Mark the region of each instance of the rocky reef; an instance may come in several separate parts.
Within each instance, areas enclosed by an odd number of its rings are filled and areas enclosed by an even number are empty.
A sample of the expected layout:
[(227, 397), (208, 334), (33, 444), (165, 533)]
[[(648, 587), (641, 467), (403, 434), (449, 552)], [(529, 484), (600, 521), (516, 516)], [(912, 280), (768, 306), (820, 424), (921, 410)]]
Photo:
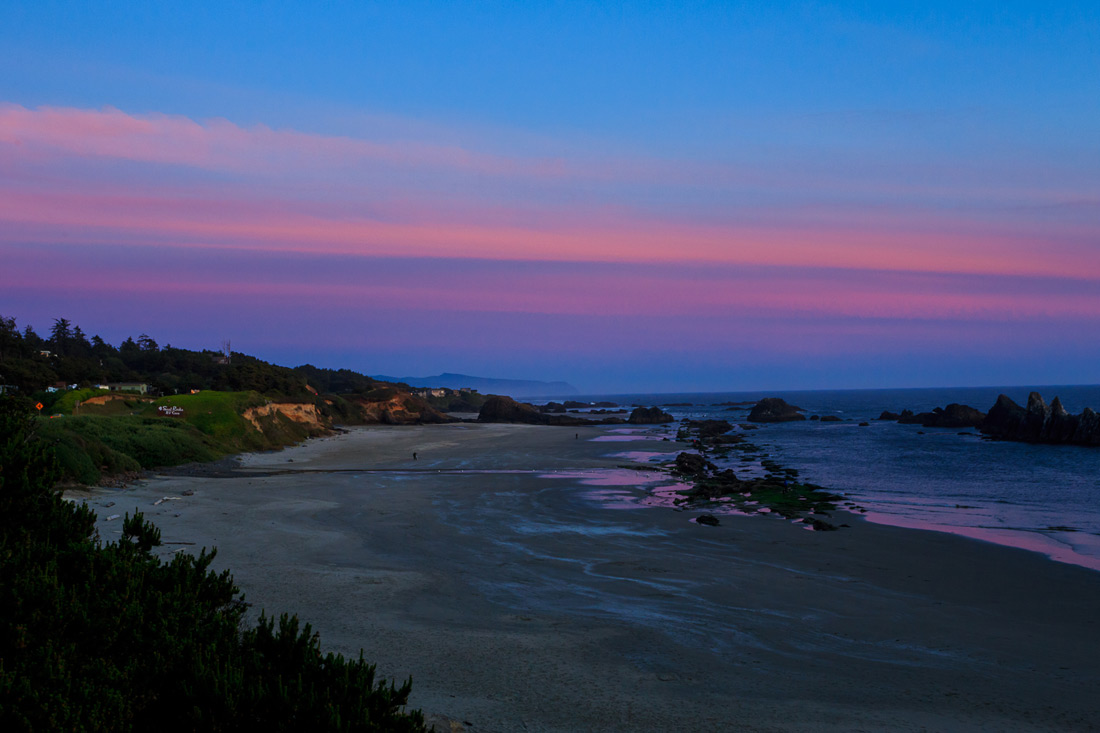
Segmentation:
[(528, 403), (519, 402), (511, 397), (494, 395), (487, 398), (479, 411), (478, 422), (499, 423), (520, 423), (538, 425), (573, 426), (620, 424), (624, 423), (624, 419), (612, 417), (597, 421), (554, 412), (545, 412), (541, 409)]
[(801, 414), (804, 409), (789, 404), (781, 398), (772, 397), (759, 400), (752, 409), (747, 418), (749, 422), (769, 423), (805, 420), (805, 416)]
[(1090, 408), (1085, 408), (1080, 415), (1073, 415), (1066, 411), (1059, 398), (1055, 397), (1048, 406), (1038, 392), (1030, 392), (1027, 407), (1023, 408), (1005, 395), (1000, 395), (980, 428), (982, 433), (998, 439), (1037, 443), (1100, 446), (1100, 416)]
[[(842, 497), (824, 488), (799, 480), (797, 470), (784, 467), (767, 457), (765, 450), (745, 440), (743, 434), (731, 433), (732, 426), (725, 420), (683, 420), (677, 435), (677, 441), (690, 443), (696, 451), (679, 452), (674, 461), (665, 465), (672, 475), (690, 486), (676, 502), (685, 508), (715, 506), (736, 507), (739, 512), (747, 514), (770, 514), (802, 522), (817, 530), (829, 530), (837, 528), (822, 519), (835, 510)], [(741, 454), (745, 464), (758, 459), (764, 475), (740, 477), (730, 468), (721, 468), (709, 458), (728, 458), (731, 450)]]
[(1069, 414), (1057, 396), (1048, 406), (1038, 392), (1030, 392), (1026, 409), (1002, 393), (987, 414), (969, 406), (954, 404), (928, 412), (914, 414), (910, 409), (897, 413), (885, 411), (880, 415), (879, 420), (895, 420), (903, 424), (919, 424), (925, 427), (960, 428), (974, 427), (989, 438), (1032, 443), (1100, 446), (1100, 415), (1090, 408), (1085, 408), (1080, 415)]
[[(942, 408), (938, 407), (932, 411), (914, 414), (911, 410), (904, 410), (894, 418), (901, 424), (918, 424), (924, 427), (960, 428), (975, 427), (980, 427), (986, 418), (985, 414), (970, 406), (953, 403)], [(878, 419), (890, 419), (891, 413), (884, 412)]]
[(657, 407), (637, 407), (632, 412), (626, 422), (632, 424), (652, 424), (669, 423), (674, 421), (673, 416)]

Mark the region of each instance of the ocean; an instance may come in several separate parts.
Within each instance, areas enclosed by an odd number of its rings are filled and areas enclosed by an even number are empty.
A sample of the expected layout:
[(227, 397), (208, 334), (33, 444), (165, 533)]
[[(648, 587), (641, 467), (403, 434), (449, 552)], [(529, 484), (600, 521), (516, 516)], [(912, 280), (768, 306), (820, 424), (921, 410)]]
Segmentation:
[[(784, 466), (799, 469), (801, 479), (843, 494), (852, 505), (866, 509), (865, 518), (878, 523), (948, 532), (1042, 553), (1054, 559), (1100, 570), (1100, 448), (1003, 442), (983, 439), (974, 429), (927, 428), (876, 419), (883, 410), (921, 412), (952, 403), (965, 404), (987, 412), (1001, 392), (1025, 406), (1029, 392), (1038, 391), (1048, 403), (1057, 395), (1070, 413), (1079, 413), (1085, 406), (1100, 410), (1100, 386), (1011, 387), (594, 395), (567, 397), (579, 401), (612, 401), (622, 405), (659, 405), (677, 418), (725, 419), (733, 423), (744, 422), (748, 409), (721, 403), (756, 401), (764, 397), (779, 397), (806, 410), (805, 415), (836, 415), (841, 422), (806, 421), (763, 425), (746, 436)], [(676, 425), (668, 426), (668, 435), (675, 435)], [(744, 467), (729, 463), (735, 471)]]

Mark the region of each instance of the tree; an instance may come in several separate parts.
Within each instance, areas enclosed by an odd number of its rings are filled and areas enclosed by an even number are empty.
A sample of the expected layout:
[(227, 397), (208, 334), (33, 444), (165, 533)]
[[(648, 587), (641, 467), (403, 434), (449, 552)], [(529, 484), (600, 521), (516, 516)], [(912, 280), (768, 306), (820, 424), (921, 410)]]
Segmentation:
[(137, 343), (138, 347), (145, 352), (156, 352), (158, 349), (158, 345), (156, 341), (143, 332), (139, 337)]
[(0, 396), (0, 730), (174, 731), (301, 730), (426, 733), (420, 711), (404, 712), (412, 681), (399, 686), (375, 679), (375, 666), (320, 651), (318, 636), (294, 616), (282, 615), (277, 623), (263, 615), (256, 627), (241, 629), (245, 605), (229, 572), (210, 571), (214, 552), (179, 553), (166, 562), (155, 556), (161, 533), (138, 512), (125, 516), (119, 541), (103, 545), (94, 537), (95, 515), (86, 505), (67, 502), (52, 487), (57, 471), (47, 444), (37, 438), (27, 402)]
[(55, 319), (50, 338), (49, 343), (53, 351), (60, 355), (67, 353), (69, 343), (72, 337), (71, 323), (66, 318)]
[(17, 357), (19, 348), (22, 344), (22, 339), (19, 332), (14, 318), (5, 318), (0, 315), (0, 363), (6, 358)]

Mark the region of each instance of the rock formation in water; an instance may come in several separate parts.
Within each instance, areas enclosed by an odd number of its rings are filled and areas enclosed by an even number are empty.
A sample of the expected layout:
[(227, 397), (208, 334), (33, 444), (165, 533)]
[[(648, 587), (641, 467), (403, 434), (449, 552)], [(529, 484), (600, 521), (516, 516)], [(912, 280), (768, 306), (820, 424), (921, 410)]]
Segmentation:
[(632, 412), (627, 421), (631, 424), (653, 424), (674, 422), (673, 416), (657, 407), (637, 407)]
[(619, 417), (610, 417), (599, 420), (592, 420), (565, 414), (543, 412), (540, 408), (528, 403), (519, 402), (511, 397), (494, 395), (489, 397), (481, 407), (478, 418), (478, 422), (497, 423), (521, 423), (537, 425), (572, 426), (622, 424), (626, 421)]
[(701, 455), (693, 453), (682, 452), (677, 455), (675, 462), (675, 470), (682, 474), (692, 476), (700, 476), (705, 474), (709, 470), (713, 469), (715, 465), (708, 461)]
[(936, 408), (930, 413), (922, 413), (921, 425), (925, 427), (939, 427), (952, 428), (979, 427), (985, 420), (986, 414), (970, 406), (953, 403), (943, 408)]
[[(919, 424), (925, 427), (957, 428), (976, 427), (985, 435), (995, 439), (1033, 443), (1091, 445), (1100, 446), (1100, 415), (1086, 407), (1080, 415), (1069, 414), (1057, 396), (1048, 406), (1038, 392), (1030, 392), (1026, 409), (1002, 393), (986, 415), (969, 406), (954, 404), (925, 413), (914, 414), (907, 409), (898, 415), (898, 422), (905, 424)], [(895, 413), (884, 412), (879, 419), (891, 419)]]
[(943, 408), (938, 407), (930, 412), (914, 413), (910, 410), (903, 410), (900, 414), (884, 411), (878, 419), (883, 420), (894, 419), (903, 424), (918, 424), (924, 427), (959, 428), (970, 427), (980, 427), (986, 418), (985, 414), (970, 406), (953, 403)]
[(805, 420), (802, 408), (788, 404), (781, 398), (764, 398), (757, 402), (750, 412), (747, 419), (751, 422), (758, 422), (767, 423)]
[(998, 439), (1037, 443), (1092, 445), (1100, 445), (1100, 416), (1090, 408), (1085, 408), (1080, 415), (1073, 415), (1067, 412), (1057, 396), (1048, 407), (1039, 393), (1031, 392), (1029, 396), (1026, 410), (1005, 395), (1000, 395), (980, 428), (982, 433)]

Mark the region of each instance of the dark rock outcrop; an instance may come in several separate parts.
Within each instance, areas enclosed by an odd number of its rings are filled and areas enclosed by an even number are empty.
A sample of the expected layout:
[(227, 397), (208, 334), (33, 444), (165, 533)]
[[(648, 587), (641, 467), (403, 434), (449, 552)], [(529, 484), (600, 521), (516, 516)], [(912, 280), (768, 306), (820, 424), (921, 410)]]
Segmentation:
[(953, 428), (968, 427), (979, 427), (986, 420), (986, 415), (978, 410), (969, 406), (956, 403), (952, 403), (942, 408), (938, 407), (930, 412), (914, 413), (907, 409), (898, 414), (884, 411), (880, 416), (879, 420), (895, 419), (902, 424), (918, 424), (924, 427)]
[(1080, 445), (1100, 445), (1100, 414), (1095, 412), (1090, 408), (1085, 408), (1079, 417), (1075, 431), (1070, 442)]
[(545, 420), (543, 414), (535, 407), (529, 404), (519, 402), (507, 396), (490, 396), (480, 408), (478, 422), (515, 422), (531, 424), (542, 424)]
[(986, 417), (985, 413), (966, 405), (952, 403), (943, 408), (936, 408), (930, 413), (922, 413), (921, 417), (925, 418), (920, 423), (925, 427), (942, 427), (946, 428), (977, 427), (981, 425)]
[(1048, 406), (1037, 392), (1031, 392), (1029, 396), (1027, 407), (1023, 408), (1005, 395), (1001, 394), (979, 427), (982, 433), (997, 439), (1036, 443), (1090, 445), (1100, 447), (1100, 416), (1090, 408), (1085, 408), (1080, 415), (1073, 415), (1067, 412), (1058, 397)]
[(599, 424), (593, 421), (561, 414), (542, 413), (539, 408), (530, 404), (519, 402), (507, 396), (490, 396), (481, 407), (478, 418), (478, 422), (499, 423), (519, 423), (539, 425), (580, 426)]
[(646, 424), (669, 423), (674, 421), (673, 416), (657, 407), (637, 407), (632, 412), (628, 419), (629, 424)]
[(805, 420), (802, 408), (791, 405), (781, 398), (764, 398), (757, 402), (750, 412), (747, 418), (750, 422), (769, 423)]
[(720, 522), (716, 517), (710, 514), (702, 514), (696, 518), (696, 523), (709, 526), (719, 526)]
[(675, 470), (682, 474), (692, 476), (700, 476), (706, 473), (708, 469), (713, 466), (701, 455), (692, 453), (682, 452), (677, 455), (675, 462)]
[(1062, 404), (1059, 397), (1055, 397), (1049, 408), (1049, 412), (1045, 420), (1041, 436), (1047, 441), (1055, 443), (1064, 443), (1071, 442), (1080, 422), (1080, 417), (1069, 414)]
[(820, 417), (820, 422), (837, 422), (841, 421), (841, 417), (834, 415), (825, 415)]
[(1000, 394), (980, 427), (981, 432), (996, 438), (1011, 440), (1016, 439), (1018, 429), (1024, 418), (1025, 410), (1006, 395)]
[(685, 427), (694, 432), (701, 439), (707, 439), (722, 435), (729, 432), (733, 427), (728, 421), (722, 420), (706, 420), (696, 421), (692, 420), (685, 423)]

